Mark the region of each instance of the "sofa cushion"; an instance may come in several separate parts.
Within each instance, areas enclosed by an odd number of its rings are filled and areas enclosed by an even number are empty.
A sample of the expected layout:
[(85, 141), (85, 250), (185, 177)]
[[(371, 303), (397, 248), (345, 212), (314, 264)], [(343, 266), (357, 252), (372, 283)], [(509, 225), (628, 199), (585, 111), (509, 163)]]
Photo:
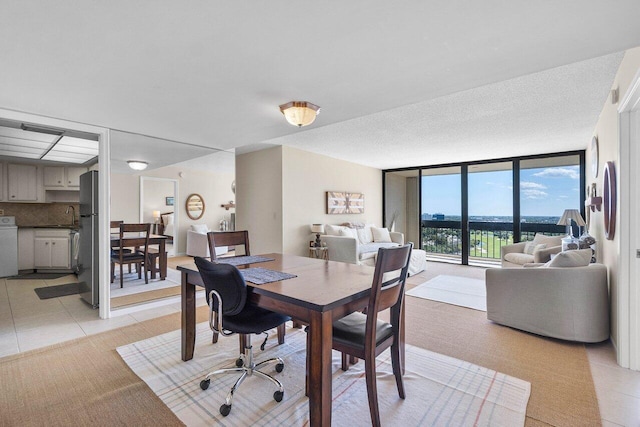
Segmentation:
[(548, 249), (549, 248), (562, 245), (562, 236), (547, 236), (537, 232), (533, 239), (533, 243), (538, 244), (546, 244)]
[(508, 253), (504, 255), (504, 260), (515, 264), (523, 265), (529, 263), (533, 263), (534, 261), (534, 256), (530, 254), (522, 253)]
[(326, 224), (324, 228), (326, 236), (327, 235), (340, 236), (340, 231), (341, 229), (345, 229), (347, 227), (336, 225)]
[(391, 242), (391, 238), (389, 232), (389, 230), (385, 228), (381, 228), (373, 227), (371, 229), (373, 236), (373, 240), (374, 242), (385, 243), (389, 243)]
[(190, 226), (192, 231), (203, 234), (206, 234), (209, 230), (207, 225), (205, 224), (194, 224)]
[(582, 250), (573, 250), (561, 252), (557, 254), (552, 260), (548, 262), (545, 266), (550, 267), (578, 267), (589, 266), (591, 259), (591, 249), (586, 249)]
[(390, 242), (389, 243), (383, 242), (372, 242), (365, 245), (359, 245), (359, 256), (358, 256), (360, 260), (371, 258), (372, 257), (364, 254), (373, 254), (374, 257), (377, 253), (379, 248), (386, 248), (399, 246), (399, 244)]
[(547, 245), (543, 243), (544, 244), (537, 244), (534, 242), (526, 242), (524, 250), (524, 253), (527, 254), (533, 255), (534, 252), (543, 249), (545, 249)]

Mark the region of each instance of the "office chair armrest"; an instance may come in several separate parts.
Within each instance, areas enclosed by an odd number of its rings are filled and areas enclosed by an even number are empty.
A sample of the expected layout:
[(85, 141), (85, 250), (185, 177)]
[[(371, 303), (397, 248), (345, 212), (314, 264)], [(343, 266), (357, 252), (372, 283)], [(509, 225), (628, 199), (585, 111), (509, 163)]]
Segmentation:
[[(211, 290), (209, 294), (209, 325), (211, 330), (217, 333), (227, 336), (234, 334), (228, 331), (224, 330), (222, 319), (223, 319), (222, 312), (223, 312), (222, 305), (222, 299), (217, 291)], [(214, 297), (218, 303), (218, 310), (217, 313), (214, 309)]]

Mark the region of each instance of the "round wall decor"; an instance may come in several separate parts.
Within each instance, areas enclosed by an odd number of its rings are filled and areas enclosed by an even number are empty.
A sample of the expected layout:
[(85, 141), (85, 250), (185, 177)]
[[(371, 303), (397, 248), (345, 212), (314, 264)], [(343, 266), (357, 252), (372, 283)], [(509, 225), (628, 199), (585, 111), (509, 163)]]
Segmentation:
[(590, 149), (591, 163), (591, 167), (593, 176), (595, 179), (598, 175), (599, 155), (598, 150), (599, 152), (598, 141), (597, 136), (593, 136), (591, 143)]
[(616, 215), (616, 205), (617, 201), (616, 184), (616, 179), (614, 162), (608, 161), (605, 165), (603, 173), (603, 200), (604, 222), (605, 236), (607, 240), (613, 240), (615, 235)]

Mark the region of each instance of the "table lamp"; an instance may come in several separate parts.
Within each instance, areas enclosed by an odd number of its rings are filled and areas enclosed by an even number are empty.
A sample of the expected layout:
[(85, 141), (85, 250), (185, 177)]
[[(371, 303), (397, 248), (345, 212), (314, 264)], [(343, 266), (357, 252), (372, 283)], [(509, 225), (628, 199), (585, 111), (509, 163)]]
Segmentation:
[(155, 223), (159, 223), (160, 215), (160, 211), (158, 210), (154, 210), (153, 212), (153, 216)]
[(324, 228), (323, 224), (312, 224), (311, 227), (311, 231), (316, 234), (316, 238), (314, 246), (317, 247), (321, 247), (320, 235), (324, 232)]
[(572, 232), (571, 225), (572, 220), (580, 227), (585, 226), (586, 224), (580, 213), (577, 209), (566, 209), (563, 214), (557, 225), (566, 225), (567, 229), (567, 234), (562, 240), (562, 251), (574, 249), (579, 249), (579, 244), (578, 240), (574, 237)]

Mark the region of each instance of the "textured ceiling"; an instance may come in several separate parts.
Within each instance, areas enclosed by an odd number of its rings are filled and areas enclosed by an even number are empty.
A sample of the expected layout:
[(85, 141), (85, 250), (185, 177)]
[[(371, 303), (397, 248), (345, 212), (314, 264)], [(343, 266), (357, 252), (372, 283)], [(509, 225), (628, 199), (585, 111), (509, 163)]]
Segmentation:
[[(640, 4), (637, 0), (540, 2), (499, 0), (444, 2), (367, 0), (308, 2), (281, 0), (254, 2), (154, 0), (96, 2), (23, 0), (3, 3), (0, 30), (0, 107), (85, 123), (197, 146), (226, 150), (286, 137), (286, 143), (306, 148), (291, 138), (325, 131), (334, 156), (359, 161), (371, 138), (374, 152), (384, 153), (380, 160), (368, 159), (367, 164), (385, 166), (403, 164), (401, 145), (455, 130), (463, 119), (481, 124), (484, 118), (509, 108), (529, 108), (528, 113), (513, 113), (511, 117), (531, 125), (525, 128), (510, 127), (515, 134), (525, 134), (534, 127), (557, 130), (552, 113), (537, 118), (535, 106), (523, 105), (502, 94), (505, 104), (492, 106), (475, 97), (464, 104), (454, 102), (467, 90), (622, 51), (640, 44)], [(277, 105), (293, 100), (307, 100), (322, 106), (322, 113), (311, 127), (299, 130), (285, 123)], [(608, 69), (580, 80), (595, 89), (602, 103), (611, 80), (604, 82)], [(470, 132), (460, 132), (455, 142), (461, 144), (454, 154), (484, 153), (477, 140), (464, 141)], [(580, 136), (549, 135), (559, 140), (582, 140), (586, 127), (595, 125), (594, 109), (575, 112), (590, 116), (590, 125), (578, 117)], [(358, 127), (378, 123), (388, 114), (389, 128), (377, 128), (377, 139), (364, 134), (358, 138)], [(450, 127), (435, 129), (426, 115), (443, 117), (440, 107), (452, 110)], [(354, 125), (347, 138), (359, 144), (336, 140), (337, 130)], [(484, 131), (501, 131), (502, 124), (489, 119)], [(321, 141), (310, 135), (309, 146), (320, 150)], [(164, 155), (152, 148), (144, 154), (150, 158)], [(526, 84), (517, 96), (529, 97)], [(434, 158), (445, 156), (431, 145)], [(383, 150), (395, 134), (391, 150)]]

